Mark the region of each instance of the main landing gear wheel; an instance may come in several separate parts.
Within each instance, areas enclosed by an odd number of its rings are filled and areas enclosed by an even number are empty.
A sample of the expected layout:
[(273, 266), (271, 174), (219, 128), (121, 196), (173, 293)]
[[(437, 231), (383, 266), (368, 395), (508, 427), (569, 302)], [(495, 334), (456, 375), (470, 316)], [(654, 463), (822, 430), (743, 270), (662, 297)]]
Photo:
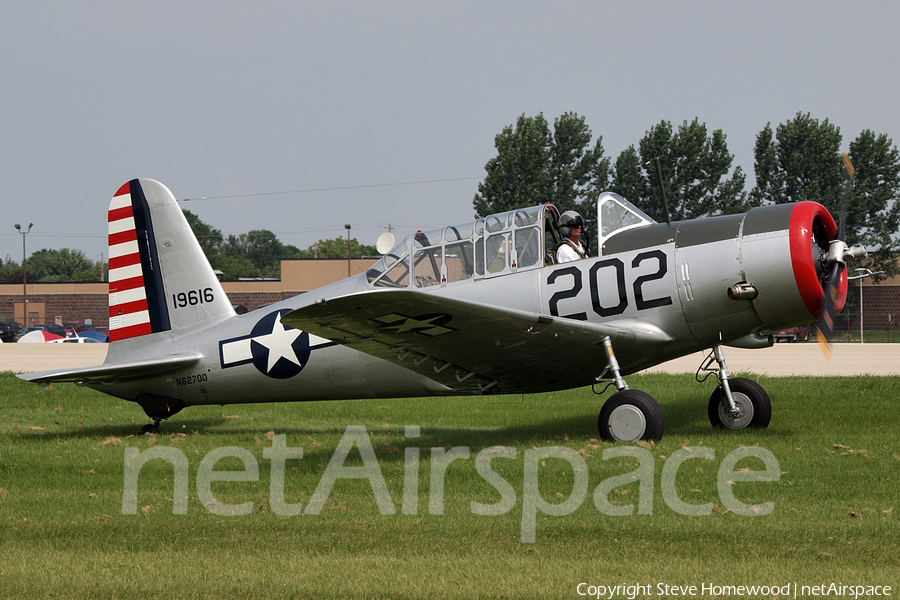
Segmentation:
[(739, 414), (733, 415), (729, 409), (727, 401), (720, 387), (716, 388), (711, 395), (708, 407), (708, 413), (711, 424), (716, 427), (723, 427), (731, 429), (742, 429), (747, 427), (764, 428), (768, 426), (771, 416), (771, 404), (769, 396), (759, 384), (751, 380), (743, 378), (736, 378), (728, 380), (733, 399), (739, 410)]
[(649, 394), (636, 390), (622, 390), (612, 395), (603, 406), (599, 414), (598, 423), (599, 434), (602, 439), (612, 441), (658, 440), (662, 438), (664, 430), (664, 417), (660, 406)]

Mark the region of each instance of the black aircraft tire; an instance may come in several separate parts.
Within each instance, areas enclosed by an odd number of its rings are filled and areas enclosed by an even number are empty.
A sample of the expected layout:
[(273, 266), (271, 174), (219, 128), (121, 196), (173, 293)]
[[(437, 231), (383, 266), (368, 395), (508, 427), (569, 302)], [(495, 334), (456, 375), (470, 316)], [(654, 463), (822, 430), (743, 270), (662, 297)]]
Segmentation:
[(736, 421), (729, 416), (726, 411), (727, 403), (720, 387), (716, 388), (710, 396), (708, 408), (708, 414), (711, 424), (715, 427), (725, 427), (731, 429), (740, 429), (748, 427), (757, 428), (765, 428), (769, 425), (771, 417), (771, 401), (764, 388), (754, 381), (744, 378), (728, 379), (730, 389), (735, 402), (745, 410), (744, 416)]
[(637, 390), (623, 390), (612, 395), (604, 404), (599, 414), (598, 421), (598, 430), (601, 438), (610, 441), (658, 440), (662, 438), (664, 431), (664, 418), (662, 410), (657, 401), (647, 393)]

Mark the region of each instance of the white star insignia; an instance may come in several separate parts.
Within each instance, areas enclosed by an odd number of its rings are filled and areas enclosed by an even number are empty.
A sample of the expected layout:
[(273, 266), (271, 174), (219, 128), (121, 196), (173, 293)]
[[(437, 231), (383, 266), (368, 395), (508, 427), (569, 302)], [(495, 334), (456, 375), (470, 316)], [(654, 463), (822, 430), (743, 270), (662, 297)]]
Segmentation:
[(433, 322), (440, 318), (442, 316), (439, 315), (427, 320), (419, 320), (412, 318), (407, 318), (405, 322), (398, 326), (397, 333), (402, 333), (418, 329), (423, 329), (431, 327)]
[(253, 338), (253, 341), (262, 345), (268, 349), (268, 358), (267, 373), (271, 371), (280, 358), (284, 358), (300, 367), (304, 366), (299, 361), (292, 347), (293, 342), (302, 334), (302, 331), (297, 329), (286, 329), (281, 322), (281, 315), (278, 314), (273, 325), (272, 332), (264, 335)]
[(438, 314), (426, 319), (419, 319), (396, 313), (393, 313), (373, 319), (382, 324), (381, 328), (386, 331), (394, 329), (394, 333), (401, 334), (409, 332), (419, 333), (433, 337), (454, 331), (454, 329), (435, 324), (442, 321), (446, 322), (450, 320), (450, 316), (445, 314)]

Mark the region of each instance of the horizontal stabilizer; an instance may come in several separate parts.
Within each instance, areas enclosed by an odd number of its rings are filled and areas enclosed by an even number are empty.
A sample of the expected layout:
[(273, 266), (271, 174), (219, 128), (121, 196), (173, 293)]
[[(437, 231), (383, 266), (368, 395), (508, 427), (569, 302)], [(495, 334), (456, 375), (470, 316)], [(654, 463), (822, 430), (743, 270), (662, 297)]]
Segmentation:
[(29, 373), (17, 375), (20, 379), (36, 383), (73, 382), (77, 383), (98, 382), (110, 382), (138, 377), (149, 376), (187, 366), (197, 362), (204, 356), (200, 353), (172, 355), (158, 358), (131, 361), (81, 368)]

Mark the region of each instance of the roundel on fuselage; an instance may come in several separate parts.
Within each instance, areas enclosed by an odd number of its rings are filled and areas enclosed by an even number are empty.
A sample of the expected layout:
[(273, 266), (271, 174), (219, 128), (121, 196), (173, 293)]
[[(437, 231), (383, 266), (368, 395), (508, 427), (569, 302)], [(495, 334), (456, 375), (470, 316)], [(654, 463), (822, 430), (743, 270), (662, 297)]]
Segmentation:
[(310, 354), (309, 334), (282, 324), (281, 317), (291, 311), (284, 309), (270, 313), (258, 321), (251, 332), (250, 347), (253, 365), (264, 375), (278, 379), (286, 379), (299, 374), (308, 362)]

